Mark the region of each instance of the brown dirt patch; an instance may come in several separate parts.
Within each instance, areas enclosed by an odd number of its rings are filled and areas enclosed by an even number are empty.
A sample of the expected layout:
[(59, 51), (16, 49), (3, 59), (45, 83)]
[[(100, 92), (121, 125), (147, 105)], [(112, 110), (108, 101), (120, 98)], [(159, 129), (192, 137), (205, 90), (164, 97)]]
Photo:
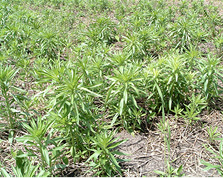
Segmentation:
[[(219, 176), (215, 170), (204, 171), (204, 167), (201, 163), (201, 160), (204, 160), (214, 164), (218, 164), (216, 160), (212, 159), (212, 155), (205, 149), (204, 145), (211, 146), (208, 137), (207, 128), (212, 127), (218, 126), (218, 132), (223, 134), (223, 127), (222, 114), (220, 111), (214, 110), (209, 114), (201, 117), (201, 122), (198, 122), (196, 125), (187, 127), (183, 119), (176, 120), (172, 117), (168, 117), (170, 125), (171, 131), (171, 147), (169, 157), (170, 157), (171, 165), (176, 168), (183, 164), (183, 173), (185, 173), (185, 176)], [(130, 134), (125, 131), (120, 132), (118, 135), (123, 139), (127, 139), (129, 140), (119, 147), (119, 151), (121, 151), (127, 154), (130, 154), (130, 156), (123, 156), (122, 158), (129, 159), (131, 160), (122, 164), (123, 168), (125, 171), (125, 176), (129, 177), (142, 176), (159, 176), (153, 172), (155, 170), (159, 170), (164, 171), (166, 165), (164, 160), (165, 160), (165, 146), (163, 135), (157, 127), (156, 127), (154, 131), (150, 131), (146, 134), (137, 134), (134, 136)], [(217, 141), (214, 146), (217, 148), (219, 144)], [(169, 156), (166, 150), (166, 158)]]

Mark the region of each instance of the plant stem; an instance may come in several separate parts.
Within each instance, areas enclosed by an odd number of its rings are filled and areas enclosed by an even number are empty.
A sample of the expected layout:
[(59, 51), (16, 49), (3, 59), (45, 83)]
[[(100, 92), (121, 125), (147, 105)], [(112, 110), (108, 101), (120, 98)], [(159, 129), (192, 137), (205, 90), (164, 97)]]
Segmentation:
[(3, 88), (2, 94), (5, 99), (7, 112), (8, 113), (7, 118), (8, 123), (10, 127), (10, 129), (11, 129), (15, 128), (13, 126), (13, 119), (11, 113), (9, 99), (9, 97), (7, 93), (6, 89)]

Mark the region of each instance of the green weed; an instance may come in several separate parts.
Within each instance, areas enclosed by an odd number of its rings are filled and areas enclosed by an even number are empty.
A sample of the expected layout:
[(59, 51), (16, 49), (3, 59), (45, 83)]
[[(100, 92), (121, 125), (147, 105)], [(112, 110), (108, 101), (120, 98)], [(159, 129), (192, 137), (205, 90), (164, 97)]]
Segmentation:
[[(221, 64), (222, 50), (222, 17), (218, 14), (217, 7), (211, 5), (207, 5), (201, 0), (190, 2), (184, 0), (173, 4), (164, 0), (150, 1), (120, 0), (116, 1), (102, 0), (31, 0), (0, 0), (0, 115), (2, 132), (9, 133), (8, 138), (11, 146), (18, 141), (24, 142), (23, 148), (12, 151), (11, 155), (15, 160), (15, 166), (7, 168), (5, 162), (1, 163), (1, 176), (56, 176), (55, 170), (59, 171), (73, 161), (72, 165), (87, 162), (96, 176), (123, 176), (122, 168), (116, 155), (122, 154), (115, 150), (123, 141), (118, 141), (115, 137), (116, 132), (110, 131), (115, 128), (119, 130), (125, 129), (130, 132), (145, 131), (144, 126), (155, 117), (162, 114), (160, 128), (165, 138), (166, 148), (170, 149), (170, 129), (165, 120), (165, 115), (174, 113), (176, 119), (184, 118), (187, 125), (199, 120), (199, 114), (221, 96), (222, 90), (222, 68)], [(182, 166), (176, 169), (171, 166), (171, 161), (167, 159), (165, 172), (156, 172), (162, 176), (182, 176)], [(216, 139), (216, 128), (209, 128), (210, 143)], [(6, 171), (13, 169), (11, 173)], [(20, 134), (19, 138), (13, 139)], [(68, 163), (67, 157), (71, 158)]]

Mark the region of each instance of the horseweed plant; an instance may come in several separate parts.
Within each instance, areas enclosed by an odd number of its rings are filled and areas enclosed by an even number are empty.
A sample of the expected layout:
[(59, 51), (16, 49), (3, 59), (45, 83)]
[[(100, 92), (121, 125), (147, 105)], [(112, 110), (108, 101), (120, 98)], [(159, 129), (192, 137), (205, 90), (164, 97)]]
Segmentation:
[[(142, 79), (139, 75), (140, 71), (140, 67), (129, 65), (131, 66), (126, 65), (128, 66), (122, 66), (117, 69), (114, 70), (114, 76), (110, 77), (109, 75), (108, 79), (112, 82), (111, 84), (108, 88), (108, 92), (105, 100), (106, 104), (108, 104), (113, 103), (114, 107), (115, 105), (115, 113), (119, 114), (121, 118), (121, 122), (125, 128), (128, 128), (128, 125), (134, 122), (134, 120), (125, 120), (129, 117), (126, 115), (128, 110), (133, 107), (138, 108), (137, 102), (136, 101), (136, 97), (140, 95), (140, 91), (141, 93), (144, 92), (138, 89), (139, 85), (139, 82), (143, 80)], [(115, 96), (118, 100), (118, 102), (114, 103), (114, 100)]]
[(171, 28), (170, 33), (169, 35), (175, 40), (173, 44), (173, 47), (177, 49), (180, 49), (180, 52), (182, 52), (187, 49), (188, 49), (189, 44), (193, 43), (193, 32), (195, 29), (197, 24), (195, 20), (191, 19), (189, 20), (182, 17), (182, 19), (177, 19), (179, 20), (175, 23), (173, 25)]
[[(86, 88), (79, 82), (82, 76), (77, 74), (77, 72), (73, 69), (69, 69), (64, 73), (67, 78), (63, 78), (63, 81), (58, 83), (58, 86), (55, 90), (53, 96), (57, 96), (52, 98), (49, 106), (53, 106), (53, 111), (63, 118), (67, 126), (66, 130), (69, 132), (68, 139), (68, 143), (70, 144), (72, 157), (75, 157), (76, 151), (76, 147), (80, 147), (83, 148), (83, 132), (87, 131), (88, 132), (92, 131), (93, 124), (95, 120), (92, 116), (91, 110), (94, 107), (89, 107), (90, 102), (92, 102), (92, 97), (100, 97), (102, 96)], [(85, 131), (85, 127), (89, 128)], [(82, 125), (82, 127), (79, 126)]]
[[(38, 165), (34, 165), (34, 161), (36, 160), (31, 160), (31, 161), (27, 158), (29, 155), (30, 154), (25, 154), (20, 150), (18, 151), (17, 152), (15, 157), (16, 163), (16, 167), (12, 166), (13, 174), (17, 177), (47, 177), (50, 173), (43, 169), (39, 167), (39, 163)], [(3, 168), (1, 168), (1, 172), (4, 177), (13, 177), (12, 175), (8, 174), (6, 170)]]
[(117, 172), (121, 177), (122, 175), (121, 166), (120, 168), (118, 161), (124, 161), (116, 158), (113, 156), (118, 155), (125, 155), (124, 153), (114, 150), (117, 147), (127, 140), (124, 140), (118, 141), (119, 137), (114, 139), (115, 131), (113, 131), (109, 132), (105, 130), (98, 133), (93, 137), (91, 139), (93, 143), (93, 148), (89, 149), (89, 150), (94, 152), (89, 158), (86, 162), (90, 162), (90, 166), (93, 167), (88, 171), (96, 171), (96, 175), (112, 176)]
[(88, 43), (90, 47), (91, 46), (95, 46), (99, 44), (100, 43), (105, 43), (109, 45), (115, 42), (116, 41), (115, 36), (116, 36), (116, 32), (114, 28), (114, 24), (110, 19), (102, 17), (103, 18), (98, 18), (95, 23), (92, 23), (88, 29), (88, 31), (84, 33), (89, 39)]
[(212, 147), (211, 146), (209, 147), (206, 146), (206, 148), (209, 152), (213, 154), (214, 157), (212, 157), (220, 163), (215, 165), (213, 164), (203, 160), (201, 160), (201, 163), (206, 166), (204, 170), (215, 169), (216, 169), (220, 176), (223, 176), (223, 165), (222, 167), (223, 163), (223, 142), (222, 140), (219, 146), (219, 151), (217, 151)]
[[(12, 105), (14, 101), (14, 100), (12, 97), (13, 94), (12, 93), (11, 94), (12, 90), (16, 90), (16, 86), (15, 88), (12, 84), (12, 81), (15, 76), (18, 72), (18, 70), (14, 69), (10, 66), (6, 66), (2, 65), (0, 67), (0, 80), (1, 94), (4, 99), (5, 111), (6, 115), (5, 116), (6, 120), (8, 123), (10, 129), (13, 129), (14, 127), (15, 121), (14, 114), (12, 110)], [(4, 113), (3, 111), (2, 113)]]
[(53, 121), (48, 121), (41, 118), (37, 118), (37, 124), (33, 119), (30, 124), (30, 125), (23, 123), (24, 128), (26, 129), (29, 134), (16, 138), (17, 142), (22, 142), (27, 145), (25, 145), (26, 151), (29, 153), (25, 156), (33, 156), (39, 159), (40, 161), (40, 169), (48, 171), (52, 174), (53, 169), (63, 168), (68, 162), (67, 158), (63, 157), (64, 149), (66, 145), (60, 143), (65, 139), (60, 137), (54, 138), (52, 137), (55, 132), (55, 130), (49, 128), (53, 125)]
[(154, 107), (155, 110), (161, 111), (161, 106), (163, 106), (166, 110), (170, 110), (179, 104), (188, 100), (189, 99), (187, 96), (191, 90), (195, 88), (194, 84), (194, 78), (195, 74), (189, 71), (185, 64), (185, 60), (183, 56), (175, 55), (169, 55), (161, 58), (157, 61), (153, 61), (149, 67), (145, 71), (146, 85), (151, 93), (149, 98), (154, 98), (154, 101), (150, 100), (150, 105)]
[(219, 140), (219, 137), (221, 134), (217, 132), (218, 127), (217, 126), (214, 128), (213, 129), (211, 125), (208, 129), (207, 127), (207, 130), (209, 138), (210, 144), (214, 144), (216, 140)]
[(217, 49), (219, 56), (220, 57), (223, 53), (223, 36), (221, 33), (221, 35), (216, 37), (215, 40), (215, 45)]
[[(181, 173), (183, 169), (183, 166), (181, 165), (177, 168), (174, 169), (170, 164), (171, 161), (170, 158), (171, 151), (170, 153), (171, 136), (171, 132), (168, 120), (165, 120), (164, 116), (163, 119), (158, 125), (159, 130), (161, 131), (164, 137), (164, 144), (165, 142), (164, 149), (164, 161), (166, 165), (166, 167), (164, 171), (157, 170), (153, 171), (161, 177), (181, 177), (185, 175), (182, 173)], [(166, 159), (166, 147), (168, 152), (168, 156)]]
[(212, 97), (217, 97), (218, 95), (219, 87), (218, 80), (221, 80), (222, 82), (222, 69), (220, 66), (219, 68), (220, 60), (221, 59), (208, 55), (207, 60), (205, 59), (198, 61), (199, 76), (199, 86), (203, 88), (199, 90), (203, 91), (202, 92), (207, 102), (209, 102)]
[(184, 117), (187, 123), (190, 124), (194, 122), (195, 122), (200, 119), (200, 118), (196, 116), (205, 108), (207, 103), (206, 103), (204, 98), (200, 97), (202, 96), (200, 95), (197, 96), (193, 94), (191, 99), (190, 100), (190, 104), (184, 106), (186, 106), (186, 111), (182, 112), (184, 113)]

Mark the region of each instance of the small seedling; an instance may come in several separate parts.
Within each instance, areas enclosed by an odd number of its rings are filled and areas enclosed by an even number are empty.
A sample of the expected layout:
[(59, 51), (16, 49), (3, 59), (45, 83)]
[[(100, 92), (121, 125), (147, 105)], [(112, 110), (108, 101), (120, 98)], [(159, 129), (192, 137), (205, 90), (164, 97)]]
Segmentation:
[(214, 144), (217, 139), (218, 141), (220, 134), (221, 136), (221, 134), (217, 132), (218, 127), (216, 126), (214, 129), (211, 125), (208, 129), (207, 127), (207, 131), (209, 135), (209, 138), (208, 138), (210, 142), (210, 144)]
[(211, 146), (209, 147), (205, 146), (206, 150), (213, 154), (213, 158), (219, 162), (219, 164), (213, 164), (209, 162), (202, 160), (201, 161), (202, 164), (206, 166), (204, 170), (215, 169), (217, 170), (220, 176), (223, 176), (223, 165), (222, 167), (223, 159), (223, 142), (222, 140), (219, 146), (219, 150), (217, 151), (212, 147)]

